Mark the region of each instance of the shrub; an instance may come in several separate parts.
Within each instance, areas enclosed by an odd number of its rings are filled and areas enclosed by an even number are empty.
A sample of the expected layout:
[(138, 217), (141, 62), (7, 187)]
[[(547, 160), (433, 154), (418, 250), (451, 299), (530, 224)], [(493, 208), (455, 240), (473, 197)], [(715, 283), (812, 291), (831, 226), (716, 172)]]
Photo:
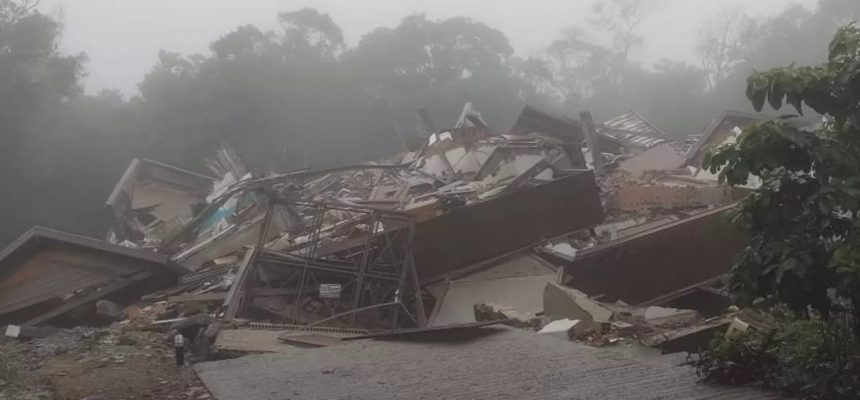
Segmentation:
[(808, 399), (860, 399), (860, 350), (853, 340), (853, 315), (846, 312), (825, 320), (817, 318), (805, 319), (787, 319), (779, 322), (775, 331), (767, 333), (753, 330), (735, 336), (719, 335), (714, 338), (707, 349), (694, 358), (692, 363), (697, 367), (697, 372), (704, 382), (731, 385), (754, 384), (779, 391), (786, 395), (802, 397)]

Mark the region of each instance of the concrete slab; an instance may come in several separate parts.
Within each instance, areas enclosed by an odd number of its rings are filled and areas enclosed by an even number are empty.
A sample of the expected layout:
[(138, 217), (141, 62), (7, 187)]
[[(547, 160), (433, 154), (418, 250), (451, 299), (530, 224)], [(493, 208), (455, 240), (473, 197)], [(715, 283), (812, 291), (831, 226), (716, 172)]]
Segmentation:
[(284, 332), (264, 330), (242, 329), (222, 329), (219, 333), (215, 343), (215, 347), (220, 350), (243, 352), (278, 352), (285, 353), (300, 351), (304, 350), (301, 348), (286, 344), (278, 340), (278, 336)]
[(570, 338), (579, 336), (586, 328), (583, 328), (583, 325), (580, 320), (561, 319), (550, 323), (537, 332), (539, 334), (550, 335), (565, 340), (570, 340)]
[(597, 302), (589, 299), (587, 295), (577, 290), (563, 286), (554, 282), (549, 282), (545, 287), (543, 293), (543, 308), (544, 314), (554, 319), (568, 318), (581, 320), (587, 325), (609, 323), (613, 314), (612, 311), (604, 307)]
[(548, 275), (528, 276), (509, 278), (456, 282), (451, 282), (432, 323), (436, 326), (475, 322), (474, 309), (474, 304), (491, 304), (508, 307), (516, 310), (521, 317), (527, 319), (533, 317), (543, 309), (542, 290), (547, 283), (556, 279), (556, 274)]

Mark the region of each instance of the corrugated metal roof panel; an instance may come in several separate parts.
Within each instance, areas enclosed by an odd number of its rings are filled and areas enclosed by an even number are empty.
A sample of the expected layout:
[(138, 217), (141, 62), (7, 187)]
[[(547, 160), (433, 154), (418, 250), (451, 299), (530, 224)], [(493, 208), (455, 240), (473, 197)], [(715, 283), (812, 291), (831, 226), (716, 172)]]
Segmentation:
[(617, 139), (626, 145), (642, 146), (647, 149), (659, 144), (664, 143), (669, 141), (665, 133), (660, 130), (640, 114), (634, 111), (629, 112), (615, 117), (603, 123), (599, 129), (604, 133), (612, 137)]

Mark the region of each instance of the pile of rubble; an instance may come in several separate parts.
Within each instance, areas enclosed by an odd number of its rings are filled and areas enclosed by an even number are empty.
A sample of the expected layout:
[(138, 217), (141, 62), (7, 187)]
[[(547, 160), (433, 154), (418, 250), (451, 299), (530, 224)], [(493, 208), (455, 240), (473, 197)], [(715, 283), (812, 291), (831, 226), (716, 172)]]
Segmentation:
[[(464, 325), (495, 318), (520, 319), (520, 326), (557, 333), (600, 344), (631, 337), (655, 347), (671, 341), (654, 339), (683, 329), (723, 327), (729, 298), (713, 287), (726, 272), (742, 242), (721, 217), (739, 195), (710, 181), (697, 180), (683, 148), (634, 111), (595, 126), (586, 112), (581, 122), (526, 107), (514, 126), (503, 134), (494, 133), (469, 103), (451, 129), (436, 129), (425, 110), (418, 111), (427, 133), (421, 145), (386, 160), (320, 170), (262, 174), (248, 170), (235, 150), (224, 144), (207, 164), (211, 176), (144, 159), (133, 161), (106, 202), (114, 221), (105, 241), (35, 227), (0, 253), (0, 269), (10, 272), (0, 280), (0, 324), (15, 327), (20, 338), (42, 336), (37, 327), (117, 324), (133, 331), (180, 332), (192, 341), (197, 359), (212, 357), (210, 351), (281, 351), (285, 342), (323, 344), (354, 335)], [(700, 140), (720, 143), (728, 123), (720, 123)]]
[(21, 399), (88, 399), (93, 400), (161, 398), (204, 400), (213, 398), (190, 370), (179, 370), (172, 368), (173, 354), (163, 334), (130, 330), (117, 326), (100, 328), (79, 327), (54, 332), (43, 338), (31, 338), (26, 341), (13, 340), (0, 341), (0, 364), (8, 369), (3, 372), (0, 384), (0, 398)]

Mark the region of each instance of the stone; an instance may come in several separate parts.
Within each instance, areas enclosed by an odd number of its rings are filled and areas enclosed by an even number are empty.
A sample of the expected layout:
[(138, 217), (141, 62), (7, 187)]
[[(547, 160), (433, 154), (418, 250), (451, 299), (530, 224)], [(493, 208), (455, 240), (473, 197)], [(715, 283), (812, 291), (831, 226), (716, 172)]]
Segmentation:
[(16, 325), (8, 325), (6, 329), (5, 334), (7, 337), (11, 337), (16, 338), (20, 335), (21, 327)]
[(655, 306), (651, 306), (646, 309), (644, 313), (644, 319), (650, 324), (658, 326), (676, 325), (684, 325), (692, 323), (696, 321), (698, 317), (698, 312), (694, 310), (689, 310), (670, 308)]
[(133, 346), (137, 344), (137, 341), (129, 336), (122, 335), (117, 339), (117, 344), (125, 346)]
[(634, 329), (636, 327), (633, 324), (621, 321), (616, 321), (611, 323), (611, 326), (620, 332), (628, 332)]
[(126, 316), (122, 307), (117, 304), (107, 300), (99, 300), (96, 304), (96, 313), (101, 317), (111, 321), (119, 321), (124, 320)]
[(549, 323), (539, 331), (536, 333), (557, 337), (564, 340), (568, 340), (582, 336), (587, 331), (587, 327), (579, 320), (561, 319)]
[(726, 336), (731, 338), (736, 337), (749, 330), (750, 324), (737, 318), (733, 318), (727, 328)]
[(662, 330), (661, 332), (641, 339), (642, 343), (649, 346), (659, 348), (663, 354), (681, 352), (696, 353), (706, 348), (717, 332), (724, 331), (729, 324), (729, 320), (725, 318), (721, 318), (706, 324), (697, 324), (669, 330)]
[(480, 321), (509, 320), (508, 325), (519, 328), (536, 329), (546, 324), (544, 316), (539, 318), (527, 313), (522, 313), (514, 308), (500, 305), (490, 304), (474, 304), (475, 321)]
[(543, 296), (544, 314), (555, 320), (560, 319), (581, 320), (583, 323), (591, 328), (598, 329), (601, 325), (609, 323), (613, 315), (613, 312), (596, 301), (592, 300), (585, 294), (577, 290), (560, 285), (554, 282), (549, 282), (544, 290)]

